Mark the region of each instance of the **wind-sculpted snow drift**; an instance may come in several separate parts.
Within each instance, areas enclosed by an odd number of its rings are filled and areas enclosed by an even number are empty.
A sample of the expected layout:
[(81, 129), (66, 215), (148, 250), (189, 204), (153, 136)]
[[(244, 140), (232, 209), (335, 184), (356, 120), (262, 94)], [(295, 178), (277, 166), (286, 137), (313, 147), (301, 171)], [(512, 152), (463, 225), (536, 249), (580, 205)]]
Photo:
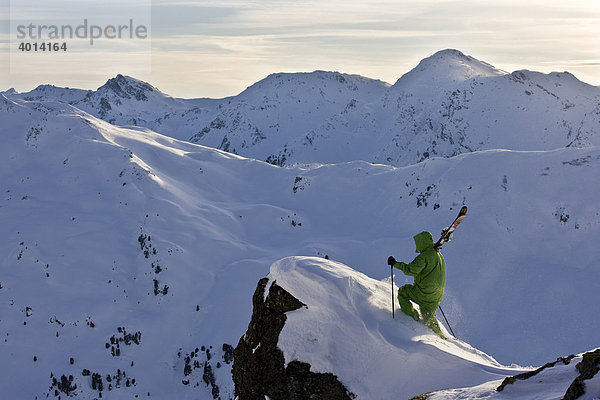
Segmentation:
[[(491, 357), (448, 334), (449, 340), (442, 340), (422, 324), (401, 313), (394, 319), (390, 318), (389, 301), (390, 282), (377, 281), (338, 262), (315, 257), (289, 257), (272, 264), (268, 277), (260, 280), (253, 297), (254, 310), (251, 321), (236, 350), (233, 371), (236, 393), (240, 400), (266, 398), (274, 400), (297, 399), (392, 399), (396, 398), (435, 399), (509, 398), (514, 399), (557, 399), (598, 398), (600, 378), (600, 350), (582, 355), (565, 357), (535, 370), (502, 366)], [(442, 390), (449, 387), (465, 389)]]
[[(275, 393), (276, 384), (272, 377), (282, 375), (274, 373), (262, 380), (255, 366), (268, 364), (257, 362), (278, 351), (268, 344), (272, 339), (267, 335), (255, 335), (269, 327), (267, 314), (276, 308), (276, 299), (282, 298), (282, 289), (292, 299), (296, 299), (297, 306), (285, 309), (287, 316), (275, 336), (277, 346), (282, 353), (280, 363), (289, 366), (299, 362), (308, 363), (312, 373), (333, 373), (351, 394), (343, 398), (376, 399), (409, 398), (424, 392), (441, 388), (469, 386), (521, 372), (519, 368), (503, 367), (492, 358), (453, 337), (447, 341), (440, 339), (423, 325), (402, 314), (391, 320), (390, 312), (389, 283), (374, 280), (342, 264), (321, 258), (309, 257), (290, 257), (276, 262), (271, 268), (268, 282), (261, 281), (254, 298), (254, 312), (251, 324), (236, 350), (242, 357), (236, 357), (233, 371), (248, 370), (254, 379), (236, 380), (236, 386), (243, 384), (256, 389), (254, 396), (241, 396), (242, 400), (267, 396), (272, 399), (301, 398), (290, 394), (294, 388)], [(330, 398), (316, 393), (318, 398)], [(245, 393), (241, 387), (237, 392)]]
[[(7, 92), (0, 96), (0, 272), (0, 375), (0, 393), (7, 398), (41, 398), (73, 395), (83, 398), (159, 398), (198, 399), (233, 398), (234, 389), (230, 371), (232, 348), (246, 330), (252, 314), (251, 294), (274, 262), (290, 255), (317, 256), (339, 261), (378, 281), (388, 276), (387, 255), (409, 261), (414, 255), (412, 236), (425, 228), (435, 234), (466, 203), (470, 213), (452, 242), (443, 248), (449, 273), (443, 306), (457, 336), (505, 364), (538, 365), (565, 355), (581, 353), (596, 347), (600, 321), (593, 312), (600, 283), (598, 261), (600, 162), (594, 113), (586, 108), (595, 90), (562, 73), (563, 86), (556, 86), (558, 77), (523, 73), (552, 83), (517, 82), (505, 74), (496, 78), (531, 92), (522, 96), (552, 99), (548, 114), (532, 107), (515, 120), (514, 130), (506, 130), (507, 138), (519, 135), (530, 151), (489, 150), (463, 153), (451, 158), (430, 157), (418, 164), (401, 167), (353, 161), (336, 164), (280, 167), (162, 135), (140, 125), (183, 127), (174, 115), (200, 120), (213, 111), (220, 113), (243, 99), (181, 101), (167, 97), (145, 83), (118, 76), (100, 92), (76, 92), (47, 87), (34, 96)], [(392, 101), (390, 86), (340, 74), (318, 73), (298, 77), (273, 75), (268, 81), (292, 83), (267, 90), (292, 104), (313, 104), (306, 96), (321, 84), (306, 85), (318, 74), (328, 81), (319, 97), (333, 109), (343, 103), (329, 101), (335, 92), (345, 102), (352, 93), (370, 93), (368, 102)], [(369, 331), (389, 335), (399, 345), (415, 346), (401, 323), (383, 320), (383, 307), (357, 308)], [(568, 131), (550, 129), (541, 137), (530, 116), (543, 125), (555, 115), (571, 115), (571, 139), (580, 138), (567, 148)], [(266, 81), (244, 93), (246, 104), (269, 86)], [(533, 83), (573, 103), (563, 111), (552, 109), (559, 101)], [(110, 106), (103, 120), (81, 109), (96, 112), (104, 97)], [(333, 338), (319, 341), (325, 354), (338, 354)], [(496, 80), (492, 69), (469, 67), (469, 79), (484, 72)], [(337, 361), (305, 359), (323, 370)], [(119, 127), (107, 121), (128, 123), (134, 117), (139, 126)], [(157, 122), (155, 96), (161, 101), (162, 122)], [(348, 383), (349, 392), (362, 393), (367, 389)], [(463, 68), (458, 64), (452, 75), (457, 82)], [(268, 97), (263, 112), (278, 102)], [(311, 298), (292, 293), (309, 306)], [(407, 78), (395, 89), (406, 91)], [(538, 144), (540, 137), (547, 141), (549, 150)], [(409, 281), (396, 275), (398, 286)]]

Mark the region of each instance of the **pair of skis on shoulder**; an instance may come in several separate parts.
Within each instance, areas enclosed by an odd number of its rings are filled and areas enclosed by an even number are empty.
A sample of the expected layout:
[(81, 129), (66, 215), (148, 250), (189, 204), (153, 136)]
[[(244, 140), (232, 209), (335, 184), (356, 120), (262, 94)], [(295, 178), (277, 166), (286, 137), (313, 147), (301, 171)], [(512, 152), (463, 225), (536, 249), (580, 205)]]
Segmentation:
[(434, 245), (434, 249), (439, 250), (445, 243), (450, 241), (452, 237), (454, 231), (466, 216), (467, 211), (467, 207), (463, 206), (460, 210), (459, 214), (455, 219), (450, 226), (442, 230), (442, 234), (438, 240)]

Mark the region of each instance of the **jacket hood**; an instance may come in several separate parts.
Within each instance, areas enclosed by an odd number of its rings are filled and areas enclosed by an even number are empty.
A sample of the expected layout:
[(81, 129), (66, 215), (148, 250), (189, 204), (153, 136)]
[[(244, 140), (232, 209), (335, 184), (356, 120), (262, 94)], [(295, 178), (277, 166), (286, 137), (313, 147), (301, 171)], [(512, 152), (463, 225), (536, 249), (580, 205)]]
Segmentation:
[(416, 253), (422, 253), (428, 249), (433, 248), (434, 244), (432, 234), (427, 231), (423, 231), (413, 237), (416, 247)]

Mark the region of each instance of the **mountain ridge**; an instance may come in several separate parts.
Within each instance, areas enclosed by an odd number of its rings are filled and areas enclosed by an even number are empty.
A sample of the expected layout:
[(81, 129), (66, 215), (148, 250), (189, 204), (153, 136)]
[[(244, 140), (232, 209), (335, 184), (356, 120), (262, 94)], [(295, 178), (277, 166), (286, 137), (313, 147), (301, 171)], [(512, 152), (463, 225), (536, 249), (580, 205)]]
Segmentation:
[[(77, 92), (69, 98), (62, 88), (57, 95), (6, 94), (10, 97), (41, 100), (56, 97), (113, 124), (142, 126), (175, 138), (205, 145), (282, 166), (307, 163), (336, 163), (359, 159), (369, 162), (405, 166), (436, 156), (449, 157), (466, 152), (498, 148), (514, 150), (546, 150), (568, 146), (600, 145), (600, 89), (582, 82), (569, 73), (545, 74), (523, 70), (507, 73), (457, 50), (442, 50), (422, 61), (393, 85), (356, 75), (324, 71), (272, 74), (252, 85), (237, 95), (223, 99), (178, 99), (169, 97), (147, 83), (120, 75), (111, 79), (96, 91)], [(118, 84), (119, 80), (126, 87), (123, 91)], [(109, 85), (116, 85), (117, 93)], [(124, 92), (129, 98), (119, 97)]]

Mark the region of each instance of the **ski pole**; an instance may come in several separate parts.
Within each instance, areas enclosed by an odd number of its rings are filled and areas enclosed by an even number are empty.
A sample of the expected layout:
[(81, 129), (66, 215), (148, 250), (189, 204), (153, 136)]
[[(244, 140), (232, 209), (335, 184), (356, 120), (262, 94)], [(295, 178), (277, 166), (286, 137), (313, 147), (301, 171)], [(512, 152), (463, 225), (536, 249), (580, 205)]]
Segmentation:
[(393, 272), (393, 266), (390, 266), (391, 270), (391, 293), (392, 311), (392, 316), (394, 320), (394, 291)]
[(439, 308), (448, 327), (453, 336), (456, 337), (456, 336), (453, 331), (447, 319), (443, 310), (440, 304)]

